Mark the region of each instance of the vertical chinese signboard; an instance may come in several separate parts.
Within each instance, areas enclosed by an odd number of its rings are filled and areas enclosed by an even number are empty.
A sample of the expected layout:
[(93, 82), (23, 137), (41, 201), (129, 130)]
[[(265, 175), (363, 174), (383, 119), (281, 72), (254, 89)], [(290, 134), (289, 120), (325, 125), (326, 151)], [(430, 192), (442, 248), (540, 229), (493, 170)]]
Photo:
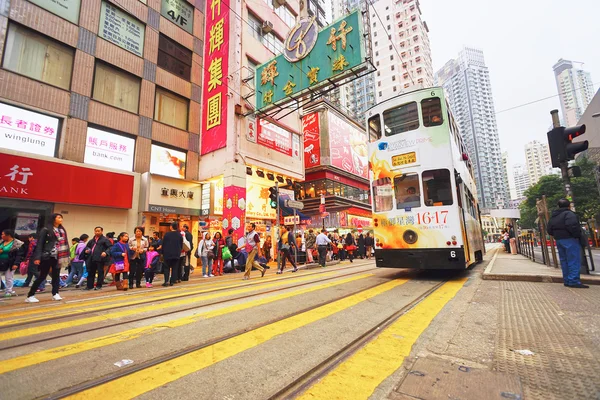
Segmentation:
[(319, 117), (319, 113), (315, 112), (303, 117), (302, 122), (302, 128), (304, 139), (304, 163), (306, 169), (320, 165), (320, 136)]
[(227, 139), (227, 95), (229, 48), (229, 0), (211, 0), (206, 2), (204, 61), (205, 69), (203, 91), (203, 108), (201, 154), (203, 155), (225, 147)]

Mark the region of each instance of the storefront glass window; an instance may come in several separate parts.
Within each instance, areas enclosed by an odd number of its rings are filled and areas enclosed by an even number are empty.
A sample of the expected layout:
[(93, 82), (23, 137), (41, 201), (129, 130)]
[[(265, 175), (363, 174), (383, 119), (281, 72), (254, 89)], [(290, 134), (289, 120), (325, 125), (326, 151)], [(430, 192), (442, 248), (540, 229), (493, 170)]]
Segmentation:
[(334, 182), (330, 180), (326, 180), (326, 191), (327, 195), (334, 195)]
[(315, 187), (316, 195), (318, 198), (321, 194), (325, 193), (325, 182), (324, 180), (320, 180), (315, 182)]

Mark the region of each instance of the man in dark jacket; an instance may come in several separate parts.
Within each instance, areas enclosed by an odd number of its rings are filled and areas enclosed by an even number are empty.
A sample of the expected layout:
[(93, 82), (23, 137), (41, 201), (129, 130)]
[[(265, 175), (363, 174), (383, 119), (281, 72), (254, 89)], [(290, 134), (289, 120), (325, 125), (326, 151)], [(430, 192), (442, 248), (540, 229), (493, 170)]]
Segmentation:
[(187, 224), (183, 224), (183, 231), (185, 235), (186, 240), (190, 243), (190, 250), (186, 254), (185, 258), (183, 271), (183, 275), (180, 279), (185, 281), (189, 280), (190, 270), (194, 271), (191, 264), (191, 255), (194, 248), (194, 242), (192, 233), (190, 232)]
[(164, 271), (164, 281), (163, 286), (173, 286), (178, 277), (178, 270), (180, 263), (180, 257), (183, 246), (183, 238), (179, 230), (177, 222), (171, 222), (170, 231), (165, 234), (163, 238), (162, 248), (164, 260), (166, 267)]
[(570, 210), (570, 202), (566, 199), (561, 199), (558, 203), (559, 208), (553, 212), (547, 227), (548, 233), (553, 236), (557, 244), (563, 275), (564, 285), (573, 288), (588, 288), (588, 286), (580, 283), (581, 248), (579, 239), (581, 235), (581, 227), (577, 215)]
[(104, 280), (104, 266), (109, 254), (109, 250), (112, 245), (109, 239), (103, 235), (103, 228), (98, 226), (94, 230), (94, 237), (89, 240), (84, 250), (85, 254), (84, 256), (80, 256), (80, 259), (85, 259), (88, 274), (87, 281), (87, 286), (83, 290), (94, 290), (94, 280), (97, 272), (98, 276), (95, 290), (101, 290)]

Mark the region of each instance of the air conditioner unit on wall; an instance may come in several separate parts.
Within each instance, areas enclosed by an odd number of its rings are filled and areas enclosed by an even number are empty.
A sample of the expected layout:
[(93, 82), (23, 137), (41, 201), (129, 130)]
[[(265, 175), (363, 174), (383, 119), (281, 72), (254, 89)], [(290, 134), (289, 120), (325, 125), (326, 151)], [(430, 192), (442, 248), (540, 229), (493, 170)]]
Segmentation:
[(264, 21), (262, 25), (262, 32), (265, 34), (269, 33), (273, 31), (273, 23), (269, 21)]

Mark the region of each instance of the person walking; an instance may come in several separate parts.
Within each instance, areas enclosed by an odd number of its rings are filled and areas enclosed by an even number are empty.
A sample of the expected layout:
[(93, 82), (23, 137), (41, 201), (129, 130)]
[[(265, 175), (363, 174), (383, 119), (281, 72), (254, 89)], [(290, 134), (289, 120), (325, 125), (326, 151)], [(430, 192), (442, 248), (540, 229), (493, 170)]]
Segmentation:
[(67, 279), (65, 283), (67, 288), (71, 284), (72, 284), (74, 276), (76, 276), (79, 281), (83, 275), (85, 261), (81, 258), (85, 256), (84, 250), (86, 246), (86, 243), (90, 236), (86, 234), (82, 234), (78, 239), (78, 242), (76, 246), (74, 251), (74, 255), (71, 261), (71, 270)]
[(266, 259), (268, 264), (272, 259), (271, 252), (273, 244), (272, 243), (272, 238), (271, 236), (267, 236), (263, 245), (263, 255)]
[(162, 247), (164, 260), (166, 265), (164, 271), (164, 282), (161, 286), (173, 286), (177, 279), (178, 269), (180, 265), (180, 257), (183, 247), (183, 237), (179, 231), (177, 222), (172, 222), (170, 226), (170, 231), (164, 235)]
[(365, 240), (366, 259), (370, 259), (373, 249), (375, 243), (373, 238), (370, 233), (367, 233)]
[(316, 236), (315, 242), (317, 247), (319, 258), (319, 264), (322, 268), (326, 268), (326, 261), (327, 251), (328, 245), (333, 244), (326, 234), (327, 230), (323, 229), (320, 234)]
[(214, 252), (213, 268), (213, 272), (212, 272), (214, 276), (223, 276), (223, 266), (224, 268), (222, 250), (225, 246), (225, 241), (222, 237), (221, 232), (216, 232), (213, 238), (214, 245), (213, 254)]
[[(204, 232), (201, 240), (198, 244), (196, 252), (196, 257), (201, 260), (202, 268), (202, 274), (204, 278), (212, 277), (212, 265), (213, 261), (212, 256), (214, 255), (213, 251), (214, 245), (209, 232)], [(209, 253), (211, 257), (209, 259)]]
[(580, 239), (582, 234), (579, 220), (576, 214), (570, 210), (570, 201), (566, 199), (560, 199), (558, 202), (558, 209), (554, 210), (547, 226), (548, 233), (553, 236), (557, 244), (563, 276), (564, 285), (573, 288), (589, 288), (589, 286), (582, 284), (580, 280), (581, 252), (581, 248)]
[(24, 243), (14, 237), (14, 232), (9, 229), (4, 229), (1, 234), (0, 251), (0, 274), (4, 274), (6, 283), (5, 286), (5, 293), (4, 297), (16, 296), (16, 293), (13, 289), (13, 281), (14, 271), (18, 268), (25, 254), (26, 247), (23, 247)]
[[(107, 261), (109, 250), (112, 245), (111, 241), (103, 235), (103, 227), (97, 226), (94, 230), (94, 237), (86, 243), (85, 254), (85, 260), (87, 268), (88, 276), (86, 288), (83, 290), (101, 290), (104, 280), (104, 267)], [(94, 289), (94, 281), (96, 277), (96, 273), (98, 276), (96, 286)]]
[(188, 281), (190, 272), (194, 269), (191, 263), (191, 256), (194, 249), (194, 244), (193, 246), (194, 241), (192, 233), (190, 232), (187, 224), (183, 224), (183, 229), (185, 236), (186, 240), (190, 243), (190, 249), (186, 254), (186, 258), (184, 268), (184, 274), (182, 280)]
[(144, 228), (140, 226), (134, 228), (134, 237), (129, 240), (128, 245), (130, 250), (129, 269), (130, 269), (129, 276), (129, 289), (133, 289), (134, 279), (135, 279), (136, 288), (141, 288), (141, 280), (146, 264), (146, 255), (149, 245), (147, 238), (143, 236)]
[(49, 272), (52, 271), (52, 290), (53, 300), (59, 301), (63, 298), (59, 295), (60, 277), (60, 269), (64, 266), (68, 265), (69, 257), (69, 251), (67, 233), (62, 224), (63, 218), (62, 214), (55, 213), (50, 216), (49, 224), (40, 231), (37, 245), (33, 253), (32, 258), (35, 265), (39, 267), (40, 274), (36, 279), (32, 285), (25, 301), (28, 303), (36, 303), (40, 301), (34, 296), (38, 287), (46, 278)]
[(358, 243), (358, 257), (359, 255), (361, 259), (364, 259), (365, 255), (366, 245), (365, 238), (362, 233), (358, 236), (357, 245)]
[[(37, 243), (37, 235), (33, 233), (29, 235), (27, 248), (26, 255), (24, 259), (28, 266), (27, 277), (24, 283), (23, 287), (29, 287), (33, 278), (37, 278), (39, 275), (39, 270), (38, 266), (33, 263), (32, 256)], [(41, 288), (41, 284), (40, 286), (39, 291)]]
[(110, 248), (110, 254), (113, 262), (110, 268), (110, 272), (114, 278), (116, 289), (126, 291), (127, 289), (132, 287), (132, 285), (121, 279), (121, 274), (129, 273), (130, 280), (134, 273), (130, 271), (130, 257), (137, 252), (130, 247), (130, 242), (128, 234), (125, 232), (121, 232), (117, 238), (117, 242)]
[(315, 249), (316, 245), (316, 236), (314, 233), (313, 229), (309, 229), (308, 233), (306, 237), (306, 247), (307, 263), (314, 263), (313, 250)]
[(512, 224), (509, 224), (508, 227), (509, 241), (509, 245), (512, 256), (517, 254), (517, 248), (516, 243), (515, 232)]
[(298, 251), (297, 242), (294, 238), (292, 233), (285, 226), (281, 226), (282, 231), (278, 245), (278, 250), (281, 254), (282, 259), (280, 268), (277, 272), (277, 274), (282, 274), (285, 268), (286, 260), (289, 260), (293, 267), (292, 272), (296, 272), (298, 268), (291, 255), (294, 248), (296, 252)]
[(253, 267), (257, 268), (261, 273), (261, 277), (264, 277), (266, 270), (260, 264), (256, 259), (256, 257), (261, 255), (260, 244), (260, 237), (256, 231), (256, 227), (255, 223), (250, 223), (247, 228), (247, 233), (245, 237), (245, 247), (248, 254), (248, 257), (246, 261), (246, 266), (243, 280), (248, 280)]
[(357, 249), (356, 244), (354, 237), (350, 231), (346, 236), (345, 241), (346, 249), (348, 257), (351, 263), (353, 263), (354, 253)]

